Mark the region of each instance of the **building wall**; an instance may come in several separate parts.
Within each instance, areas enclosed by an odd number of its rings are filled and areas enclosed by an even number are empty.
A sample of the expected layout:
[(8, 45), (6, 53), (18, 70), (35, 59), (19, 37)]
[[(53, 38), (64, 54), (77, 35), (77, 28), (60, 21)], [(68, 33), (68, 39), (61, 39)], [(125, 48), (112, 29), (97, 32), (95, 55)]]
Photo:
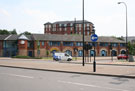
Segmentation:
[[(81, 23), (81, 26), (78, 25), (80, 24), (76, 24), (76, 29), (74, 26), (70, 26), (70, 23), (68, 23), (66, 27), (59, 27), (59, 24), (56, 24), (54, 28), (54, 24), (46, 24), (44, 27), (44, 33), (49, 34), (60, 34), (64, 35), (65, 34), (69, 35), (74, 34), (78, 34), (82, 35), (83, 33), (83, 28)], [(91, 35), (91, 34), (93, 27), (91, 26), (94, 26), (90, 23), (88, 23), (89, 25), (88, 27), (86, 23), (84, 27), (85, 33), (85, 35), (90, 35)], [(89, 34), (88, 33), (89, 30)]]
[[(29, 55), (29, 51), (33, 52), (32, 53), (32, 56), (37, 57), (45, 57), (47, 56), (47, 52), (48, 50), (49, 54), (48, 56), (52, 56), (52, 51), (55, 50), (58, 52), (63, 52), (70, 51), (72, 54), (72, 56), (77, 56), (79, 55), (79, 51), (81, 51), (83, 50), (82, 46), (76, 46), (76, 42), (73, 42), (73, 46), (65, 46), (63, 45), (63, 41), (61, 41), (59, 46), (49, 46), (49, 40), (45, 41), (38, 41), (40, 42), (40, 46), (38, 49), (37, 45), (37, 41), (34, 41), (34, 48), (28, 48), (28, 42), (29, 41), (25, 40), (25, 44), (21, 44), (21, 42), (20, 44), (21, 40), (18, 40), (18, 45), (17, 43), (18, 47), (18, 55), (27, 56)], [(116, 51), (116, 53), (117, 55), (121, 53), (124, 49), (125, 52), (125, 47), (120, 47), (120, 43), (119, 42), (117, 47), (113, 47), (111, 51), (109, 48), (109, 46), (103, 47), (99, 46), (99, 44), (98, 42), (96, 48), (95, 46), (96, 56), (104, 56), (102, 55), (101, 55), (101, 51), (103, 51), (103, 49), (106, 53), (105, 57), (106, 56), (111, 56), (111, 54), (112, 50)], [(3, 49), (2, 51), (3, 47), (3, 41), (0, 41), (0, 56), (4, 56), (2, 55), (3, 53)], [(78, 50), (78, 52), (75, 53), (74, 48), (77, 48)], [(88, 52), (85, 52), (90, 55), (90, 49)], [(44, 42), (44, 45), (42, 45), (42, 42)], [(93, 48), (91, 50), (94, 50), (94, 46)], [(38, 55), (38, 51), (39, 49), (39, 53)]]
[(18, 40), (18, 55), (25, 56), (29, 55), (28, 54), (28, 41), (27, 40), (23, 40), (26, 42), (23, 44), (21, 44), (21, 42), (22, 40)]
[(0, 57), (3, 56), (3, 41), (0, 40)]

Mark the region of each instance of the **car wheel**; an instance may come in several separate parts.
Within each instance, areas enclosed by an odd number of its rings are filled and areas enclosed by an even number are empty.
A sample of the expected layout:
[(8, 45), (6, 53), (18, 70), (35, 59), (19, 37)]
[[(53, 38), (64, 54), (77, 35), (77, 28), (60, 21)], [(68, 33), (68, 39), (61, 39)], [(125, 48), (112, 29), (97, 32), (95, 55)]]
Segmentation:
[(69, 59), (66, 61), (71, 61), (73, 59)]
[(55, 60), (58, 61), (59, 61), (57, 57)]

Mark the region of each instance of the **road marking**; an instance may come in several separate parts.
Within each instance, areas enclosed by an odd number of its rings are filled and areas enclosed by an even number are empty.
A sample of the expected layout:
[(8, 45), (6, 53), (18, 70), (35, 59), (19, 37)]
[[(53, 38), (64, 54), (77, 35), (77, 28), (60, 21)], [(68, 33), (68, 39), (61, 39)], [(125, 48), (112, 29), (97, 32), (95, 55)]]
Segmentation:
[(30, 76), (20, 75), (14, 74), (4, 73), (0, 73), (0, 74), (12, 76), (18, 77), (27, 78), (33, 79), (35, 77)]
[(61, 81), (60, 80), (57, 82), (63, 83), (76, 85), (89, 87), (99, 88), (106, 89), (114, 90), (121, 91), (130, 91), (128, 90), (118, 89), (106, 87), (104, 87), (93, 85), (80, 83), (73, 82)]

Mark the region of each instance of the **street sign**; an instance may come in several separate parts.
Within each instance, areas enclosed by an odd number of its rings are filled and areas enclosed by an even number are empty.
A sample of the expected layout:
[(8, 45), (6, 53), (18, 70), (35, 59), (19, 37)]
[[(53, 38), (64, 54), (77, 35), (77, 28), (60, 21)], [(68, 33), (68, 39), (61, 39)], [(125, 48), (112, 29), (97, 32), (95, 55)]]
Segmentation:
[(91, 41), (96, 42), (98, 40), (98, 36), (96, 34), (92, 34), (94, 35), (91, 35)]

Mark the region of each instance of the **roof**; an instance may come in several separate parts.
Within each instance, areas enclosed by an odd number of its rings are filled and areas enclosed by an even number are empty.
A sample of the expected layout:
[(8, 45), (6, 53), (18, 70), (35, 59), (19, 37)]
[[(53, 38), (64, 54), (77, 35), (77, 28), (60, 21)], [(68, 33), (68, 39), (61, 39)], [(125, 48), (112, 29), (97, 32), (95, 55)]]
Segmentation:
[(25, 35), (25, 38), (23, 35), (22, 37), (18, 35), (0, 35), (0, 40), (10, 40), (8, 41), (12, 40), (10, 41), (15, 40), (22, 39), (26, 40), (25, 39), (29, 40), (33, 40), (32, 35)]
[[(25, 35), (25, 36), (29, 41), (33, 40), (48, 41), (68, 41), (75, 42), (73, 41), (82, 42), (82, 35), (64, 35), (50, 34), (34, 34), (30, 35)], [(114, 37), (100, 36), (99, 37), (97, 41), (98, 42), (108, 42), (111, 43), (109, 42), (114, 43), (125, 43), (125, 41), (120, 40)], [(0, 40), (18, 40), (18, 37), (20, 39), (19, 35), (0, 35)], [(89, 36), (85, 36), (85, 41), (88, 42), (92, 42), (91, 39), (91, 37)]]
[(43, 25), (49, 24), (53, 24), (49, 22), (48, 22)]
[[(83, 21), (81, 20), (78, 20), (74, 21), (57, 21), (53, 23), (48, 22), (43, 25), (50, 24), (62, 24), (75, 23), (79, 23), (77, 24), (83, 23)], [(86, 20), (84, 20), (84, 24), (85, 23), (89, 23), (93, 24), (93, 23)]]
[[(57, 41), (76, 41), (81, 42), (82, 40), (82, 35), (64, 35), (50, 34), (35, 34), (33, 36), (35, 41), (36, 40), (42, 40)], [(117, 38), (113, 37), (99, 36), (97, 43), (98, 42), (104, 42), (119, 43), (125, 43), (125, 41), (119, 40)], [(88, 42), (92, 42), (91, 39), (91, 37), (89, 36), (85, 36), (85, 41)]]
[[(132, 41), (135, 40), (135, 36), (128, 36), (128, 41)], [(122, 38), (125, 40), (126, 40), (126, 37)]]
[(22, 34), (22, 35), (18, 37), (18, 39), (23, 40), (29, 40), (26, 36)]
[(0, 35), (0, 40), (3, 40), (8, 36), (10, 35)]

